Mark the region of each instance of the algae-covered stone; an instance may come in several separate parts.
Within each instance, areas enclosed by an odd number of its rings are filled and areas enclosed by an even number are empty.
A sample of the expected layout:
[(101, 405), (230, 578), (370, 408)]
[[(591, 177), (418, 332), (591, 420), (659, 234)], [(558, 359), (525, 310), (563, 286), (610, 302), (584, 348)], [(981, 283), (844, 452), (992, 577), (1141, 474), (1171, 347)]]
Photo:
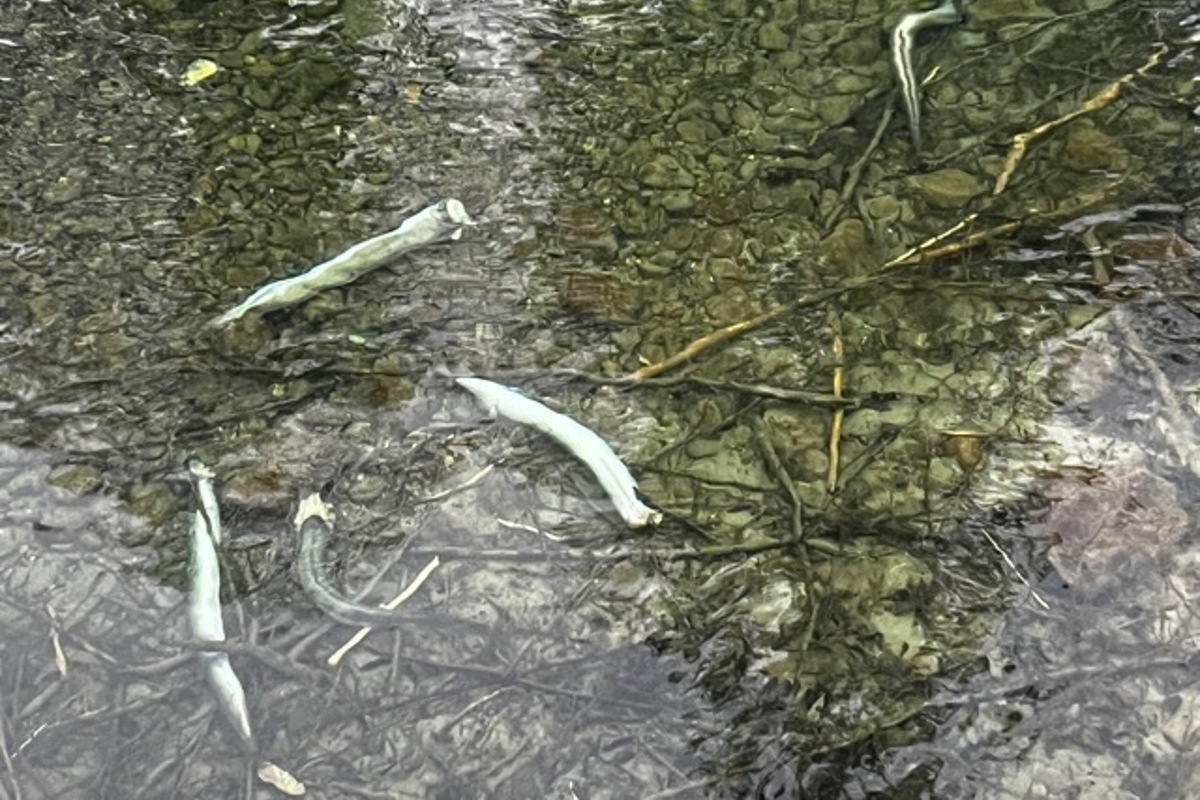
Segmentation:
[(661, 205), (666, 211), (676, 214), (691, 210), (695, 207), (696, 203), (695, 197), (692, 192), (685, 190), (671, 190), (663, 193), (660, 198)]
[(663, 244), (672, 250), (680, 252), (687, 250), (695, 239), (696, 229), (688, 225), (681, 225), (672, 228), (667, 231), (663, 239)]
[(738, 485), (747, 489), (773, 490), (777, 485), (766, 473), (759, 459), (754, 455), (755, 451), (750, 447), (751, 439), (749, 432), (744, 428), (737, 428), (721, 436), (719, 450), (714, 455), (691, 462), (681, 473), (714, 485), (730, 484)]
[(138, 484), (128, 489), (128, 501), (131, 512), (135, 515), (155, 525), (161, 524), (168, 520), (174, 513), (179, 503), (178, 499), (170, 487), (162, 483), (155, 482), (144, 484)]
[(31, 314), (35, 322), (40, 326), (46, 326), (54, 322), (60, 316), (62, 309), (61, 302), (53, 294), (39, 294), (29, 299), (28, 306)]
[(731, 114), (732, 120), (738, 127), (748, 131), (756, 129), (761, 122), (762, 113), (743, 101), (740, 101), (734, 105)]
[(82, 196), (86, 174), (81, 168), (72, 168), (48, 185), (42, 192), (42, 198), (45, 203), (53, 205), (65, 204), (78, 199)]
[(877, 63), (882, 49), (881, 38), (872, 31), (864, 30), (862, 34), (841, 43), (834, 49), (834, 57), (837, 63), (844, 66), (869, 66)]
[(608, 255), (614, 254), (618, 248), (613, 221), (605, 211), (590, 205), (578, 204), (565, 207), (557, 213), (558, 235), (564, 247), (573, 250), (591, 250)]
[(643, 184), (652, 188), (693, 188), (696, 183), (695, 177), (683, 167), (675, 157), (667, 154), (660, 154), (641, 167), (638, 172), (638, 178)]
[(740, 254), (743, 242), (742, 234), (735, 226), (724, 226), (709, 230), (705, 238), (705, 245), (708, 252), (714, 256), (726, 258), (734, 258)]
[(790, 46), (790, 37), (776, 22), (767, 22), (760, 27), (757, 38), (758, 44), (762, 49), (770, 51), (787, 51)]
[(911, 185), (919, 191), (930, 205), (945, 209), (958, 209), (983, 192), (985, 187), (975, 176), (958, 169), (945, 169), (914, 176), (909, 179)]
[(899, 200), (891, 195), (884, 194), (871, 197), (866, 200), (864, 204), (872, 222), (876, 226), (882, 223), (890, 223), (899, 219), (902, 213), (902, 206)]
[(268, 281), (271, 277), (271, 270), (264, 265), (236, 265), (229, 267), (226, 271), (226, 281), (230, 286), (238, 288), (246, 288), (258, 286)]
[(387, 24), (384, 11), (379, 0), (343, 0), (341, 7), (346, 35), (352, 39), (360, 39), (381, 34), (387, 30)]
[(845, 560), (820, 566), (817, 570), (836, 592), (855, 596), (868, 605), (873, 605), (900, 592), (911, 592), (932, 582), (933, 575), (928, 566), (911, 554), (884, 546), (863, 543), (854, 547)]
[(816, 113), (822, 121), (831, 126), (837, 126), (846, 122), (862, 102), (859, 95), (835, 94), (822, 96), (815, 104)]
[(262, 144), (262, 138), (257, 133), (252, 133), (240, 134), (230, 137), (227, 143), (231, 150), (244, 151), (251, 155), (255, 155), (258, 151)]
[(753, 200), (750, 194), (742, 192), (733, 194), (716, 194), (705, 197), (699, 204), (699, 208), (709, 222), (719, 225), (724, 225), (738, 221), (748, 214), (753, 206)]
[(283, 473), (268, 464), (264, 463), (240, 470), (229, 477), (225, 483), (223, 493), (224, 497), (233, 502), (247, 507), (276, 508), (283, 506), (294, 500), (298, 487), (293, 484), (294, 478)]
[(704, 307), (710, 320), (714, 323), (720, 325), (731, 324), (756, 315), (760, 310), (753, 300), (741, 286), (733, 286), (718, 293), (705, 302)]
[(926, 642), (926, 636), (920, 623), (910, 614), (902, 615), (880, 610), (871, 616), (871, 624), (882, 637), (884, 649), (900, 658), (907, 659), (917, 654)]
[(820, 243), (820, 254), (827, 263), (846, 271), (853, 271), (868, 266), (870, 259), (870, 253), (867, 243), (866, 229), (861, 220), (854, 218), (850, 218), (841, 221), (830, 235)]
[(1081, 172), (1101, 170), (1123, 171), (1129, 167), (1129, 155), (1117, 142), (1114, 138), (1098, 130), (1090, 124), (1078, 124), (1069, 129), (1063, 151), (1063, 163), (1067, 168)]
[(720, 129), (712, 123), (702, 119), (688, 119), (680, 122), (676, 127), (676, 132), (683, 141), (694, 144), (702, 144), (708, 141), (719, 139), (721, 135)]
[(72, 464), (59, 467), (52, 471), (48, 478), (48, 482), (78, 495), (88, 494), (99, 488), (102, 482), (102, 474), (99, 469), (90, 465)]
[(988, 2), (974, 3), (970, 9), (971, 18), (980, 23), (1005, 23), (1051, 19), (1057, 14), (1038, 0), (988, 0)]

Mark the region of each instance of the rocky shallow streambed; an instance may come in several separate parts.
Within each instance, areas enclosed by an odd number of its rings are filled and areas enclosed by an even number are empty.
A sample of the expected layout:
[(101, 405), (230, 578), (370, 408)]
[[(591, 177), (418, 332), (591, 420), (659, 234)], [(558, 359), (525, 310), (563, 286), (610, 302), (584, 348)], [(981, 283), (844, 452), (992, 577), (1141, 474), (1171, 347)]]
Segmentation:
[[(915, 154), (896, 100), (887, 35), (910, 4), (809, 2), (443, 6), (420, 13), (389, 0), (230, 3), (147, 0), (103, 8), (81, 1), (60, 5), (11, 3), (0, 9), (0, 91), (10, 168), (0, 173), (5, 494), (5, 638), (28, 646), (0, 657), (5, 693), (18, 699), (0, 722), (22, 796), (75, 796), (98, 775), (113, 795), (149, 785), (177, 797), (242, 792), (242, 764), (187, 668), (148, 674), (147, 662), (178, 653), (188, 498), (178, 467), (194, 451), (216, 468), (238, 544), (230, 590), (254, 714), (267, 751), (319, 790), (355, 796), (861, 796), (901, 784), (951, 796), (980, 775), (963, 754), (1019, 752), (1011, 728), (1034, 740), (1056, 707), (1037, 695), (1007, 720), (977, 654), (1024, 691), (1047, 675), (1124, 676), (1149, 645), (1126, 626), (1097, 641), (1127, 649), (1107, 673), (1100, 644), (1029, 660), (1091, 619), (1088, 608), (1131, 608), (1129, 621), (1183, 613), (1128, 576), (1185, 575), (1196, 462), (1184, 448), (1190, 418), (1194, 224), (1183, 202), (1195, 192), (1191, 49), (1149, 2), (974, 2), (964, 23), (920, 37), (925, 150)], [(326, 486), (341, 513), (342, 577), (357, 587), (404, 544), (406, 565), (437, 553), (447, 560), (433, 602), (497, 627), (496, 641), (377, 640), (335, 674), (321, 667), (330, 635), (296, 592), (285, 524), (298, 493)], [(617, 446), (669, 520), (650, 537), (623, 532), (582, 473), (552, 448), (508, 428), (485, 432), (473, 407), (438, 370), (488, 373), (553, 399)], [(446, 196), (460, 197), (479, 222), (463, 239), (306, 303), (214, 334), (203, 325), (265, 281), (290, 275)], [(1167, 697), (1138, 735), (1189, 753), (1192, 694), (1173, 673), (1152, 688)], [(791, 310), (648, 381), (618, 381), (705, 335), (791, 302)], [(1192, 634), (1183, 617), (1156, 630), (1171, 647)], [(1013, 794), (1029, 776), (999, 769), (985, 778)], [(66, 673), (45, 650), (48, 630), (62, 636)], [(1046, 125), (1015, 164), (1012, 137)], [(205, 79), (183, 80), (198, 59), (216, 68)], [(902, 256), (929, 237), (942, 237), (917, 259)], [(1144, 751), (1108, 748), (1115, 765)], [(1165, 755), (1155, 775), (1180, 780)], [(486, 480), (453, 491), (491, 464)]]

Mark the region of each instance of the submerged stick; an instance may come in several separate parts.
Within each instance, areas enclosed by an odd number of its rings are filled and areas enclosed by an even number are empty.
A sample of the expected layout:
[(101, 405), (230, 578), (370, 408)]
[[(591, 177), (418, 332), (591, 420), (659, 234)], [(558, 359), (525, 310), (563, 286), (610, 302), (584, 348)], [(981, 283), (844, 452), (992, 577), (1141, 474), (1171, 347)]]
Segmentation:
[[(832, 419), (829, 448), (829, 460), (827, 480), (827, 491), (832, 494), (837, 490), (840, 459), (840, 442), (842, 425), (845, 412), (842, 407), (834, 408)], [(833, 329), (833, 361), (834, 365), (832, 391), (834, 397), (841, 398), (844, 378), (844, 350), (840, 322), (835, 312), (830, 314), (830, 318)]]
[[(194, 512), (191, 541), (191, 557), (189, 567), (190, 589), (188, 612), (193, 637), (201, 642), (225, 642), (225, 633), (220, 601), (220, 567), (216, 549), (222, 535), (219, 510), (212, 484), (213, 472), (193, 458), (188, 464), (200, 501), (200, 507)], [(200, 654), (206, 676), (223, 712), (230, 720), (245, 745), (252, 746), (253, 736), (244, 689), (226, 653), (206, 651)]]
[(1136, 78), (1143, 77), (1158, 64), (1168, 49), (1165, 44), (1159, 44), (1155, 51), (1142, 66), (1120, 77), (1084, 103), (1080, 108), (1014, 136), (1003, 169), (996, 182), (992, 196), (998, 195), (1005, 191), (1016, 170), (1023, 160), (1029, 146), (1034, 140), (1080, 117), (1106, 107), (1119, 97), (1123, 88), (1133, 83)]
[(629, 527), (638, 528), (659, 523), (662, 514), (646, 505), (637, 497), (637, 484), (629, 470), (612, 449), (598, 434), (571, 418), (552, 410), (512, 388), (479, 378), (466, 377), (456, 379), (456, 383), (476, 396), (488, 412), (534, 428), (557, 441), (590, 469), (615, 506), (619, 514)]
[(646, 365), (627, 376), (629, 380), (638, 381), (653, 377), (684, 362), (697, 355), (715, 346), (776, 319), (793, 310), (798, 303), (794, 302), (775, 307), (753, 318), (729, 325), (714, 331), (692, 342), (682, 350), (658, 362)]
[(263, 312), (299, 303), (325, 289), (348, 284), (364, 274), (392, 260), (404, 252), (441, 241), (459, 239), (463, 226), (470, 224), (472, 220), (459, 200), (451, 198), (428, 207), (406, 220), (396, 229), (359, 243), (340, 254), (314, 267), (301, 275), (273, 282), (259, 289), (243, 302), (214, 320), (211, 324), (219, 326), (235, 321), (250, 311)]

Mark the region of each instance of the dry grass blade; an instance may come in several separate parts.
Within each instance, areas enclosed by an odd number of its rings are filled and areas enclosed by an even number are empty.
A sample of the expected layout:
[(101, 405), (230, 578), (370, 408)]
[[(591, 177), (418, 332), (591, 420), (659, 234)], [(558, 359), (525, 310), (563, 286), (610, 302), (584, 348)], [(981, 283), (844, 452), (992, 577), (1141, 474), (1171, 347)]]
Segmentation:
[(462, 483), (458, 485), (418, 500), (416, 504), (425, 504), (440, 501), (476, 485), (486, 478), (495, 468), (495, 464), (489, 464), (474, 475)]
[[(440, 564), (440, 559), (435, 556), (421, 571), (410, 585), (399, 594), (383, 606), (388, 610), (395, 610), (417, 591)], [(368, 627), (360, 629), (354, 636), (328, 658), (327, 662), (331, 666), (337, 666), (344, 657), (368, 635), (372, 629)]]

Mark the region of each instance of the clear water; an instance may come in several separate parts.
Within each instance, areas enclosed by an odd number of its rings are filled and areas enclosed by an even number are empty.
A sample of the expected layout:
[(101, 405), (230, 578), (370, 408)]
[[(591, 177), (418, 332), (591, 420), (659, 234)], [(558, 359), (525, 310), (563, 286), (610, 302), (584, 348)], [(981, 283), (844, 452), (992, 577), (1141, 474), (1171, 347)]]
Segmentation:
[[(219, 2), (17, 3), (0, 8), (0, 496), (0, 797), (269, 797), (253, 772), (269, 759), (324, 797), (1180, 797), (1195, 794), (1194, 657), (1196, 417), (1193, 54), (1177, 15), (1148, 3), (974, 3), (964, 24), (925, 31), (918, 40), (924, 151), (915, 155), (895, 91), (887, 37), (908, 3), (577, 3)], [(491, 625), (491, 637), (443, 630), (373, 633), (335, 669), (325, 660), (354, 632), (325, 622), (297, 586), (291, 519), (298, 497), (318, 490), (338, 509), (337, 574), (352, 592), (384, 572), (370, 599), (386, 601), (436, 555), (442, 563), (411, 603)], [(194, 663), (184, 613), (190, 493), (182, 463), (194, 453), (215, 468), (228, 529), (226, 626), (257, 736), (245, 753)], [(669, 521), (652, 533), (625, 531), (584, 468), (531, 432), (492, 423), (446, 376), (468, 370), (525, 387), (597, 429), (624, 456)], [(420, 251), (345, 288), (223, 332), (206, 324), (263, 282), (295, 273), (445, 197), (459, 197), (478, 221), (459, 241)], [(636, 387), (608, 384), (708, 333), (799, 297), (797, 309)], [(1005, 192), (990, 196), (1014, 135), (1078, 112), (1126, 74), (1121, 92), (1033, 142)], [(979, 233), (978, 247), (876, 272), (907, 249), (974, 214), (946, 243)], [(831, 478), (832, 375), (840, 362), (846, 399)], [(200, 58), (218, 69), (193, 85), (181, 79)]]

